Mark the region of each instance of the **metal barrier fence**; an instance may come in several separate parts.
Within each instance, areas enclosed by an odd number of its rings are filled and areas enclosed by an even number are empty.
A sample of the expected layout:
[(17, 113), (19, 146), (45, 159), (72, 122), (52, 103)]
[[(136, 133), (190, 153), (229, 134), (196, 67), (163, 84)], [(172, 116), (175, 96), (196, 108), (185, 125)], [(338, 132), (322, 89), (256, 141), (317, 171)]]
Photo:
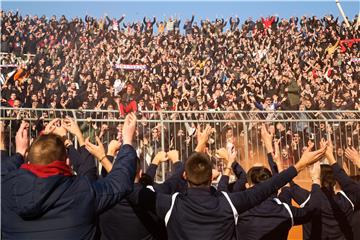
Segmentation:
[[(274, 135), (280, 149), (282, 162), (285, 167), (292, 165), (298, 161), (304, 149), (310, 140), (315, 143), (315, 148), (319, 147), (320, 138), (331, 139), (333, 143), (336, 156), (340, 164), (346, 163), (351, 174), (359, 174), (358, 170), (345, 156), (344, 151), (346, 147), (353, 146), (359, 151), (360, 129), (360, 111), (309, 111), (303, 112), (285, 111), (267, 112), (263, 111), (253, 112), (239, 112), (211, 111), (203, 112), (189, 111), (165, 112), (146, 111), (138, 113), (138, 124), (135, 145), (138, 154), (143, 161), (143, 170), (146, 171), (156, 153), (162, 150), (166, 151), (174, 149), (179, 150), (181, 159), (185, 160), (193, 151), (197, 144), (196, 129), (199, 125), (202, 129), (207, 123), (214, 129), (208, 144), (208, 152), (213, 162), (215, 168), (222, 172), (222, 162), (215, 157), (215, 150), (223, 147), (230, 151), (234, 146), (238, 151), (238, 157), (242, 166), (248, 170), (253, 164), (258, 162), (266, 164), (266, 153), (260, 135), (260, 128), (262, 123), (267, 124), (269, 129)], [(35, 138), (43, 128), (47, 121), (56, 117), (70, 116), (76, 119), (85, 137), (89, 137), (92, 142), (97, 134), (106, 146), (111, 140), (121, 138), (121, 130), (124, 119), (120, 119), (117, 111), (99, 110), (34, 109), (25, 109), (1, 108), (1, 115), (0, 120), (4, 121), (6, 125), (8, 147), (10, 154), (14, 151), (13, 138), (21, 119), (29, 121), (31, 126), (30, 135)], [(164, 163), (159, 167), (157, 181), (163, 181), (172, 168), (171, 163)]]

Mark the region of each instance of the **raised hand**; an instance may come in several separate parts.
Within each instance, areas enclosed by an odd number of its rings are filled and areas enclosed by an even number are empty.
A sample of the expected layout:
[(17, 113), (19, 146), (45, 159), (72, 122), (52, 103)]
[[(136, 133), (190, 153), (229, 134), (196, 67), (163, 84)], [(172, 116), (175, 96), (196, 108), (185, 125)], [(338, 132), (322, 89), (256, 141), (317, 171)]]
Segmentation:
[(198, 140), (197, 147), (195, 149), (196, 152), (204, 152), (205, 147), (207, 142), (208, 142), (209, 137), (212, 131), (212, 129), (210, 125), (207, 125), (203, 131), (202, 132), (200, 126), (197, 127), (197, 132), (196, 130), (197, 138), (197, 142)]
[(346, 158), (347, 158), (355, 165), (359, 168), (360, 168), (360, 155), (358, 151), (353, 147), (348, 147), (347, 149), (346, 147), (345, 154)]
[(121, 145), (121, 142), (117, 140), (113, 140), (109, 142), (108, 148), (107, 155), (114, 156), (115, 156), (116, 152), (120, 149)]
[(62, 120), (61, 125), (62, 127), (72, 134), (78, 138), (79, 144), (81, 146), (82, 146), (86, 143), (84, 143), (84, 138), (80, 129), (76, 121), (73, 119), (67, 116)]
[(225, 148), (221, 148), (217, 150), (216, 153), (216, 157), (223, 160), (225, 164), (227, 164), (229, 160), (229, 157), (228, 152)]
[(22, 155), (23, 156), (25, 156), (26, 151), (29, 145), (29, 137), (28, 133), (29, 127), (29, 123), (28, 123), (24, 121), (23, 120), (16, 134), (15, 139), (16, 148), (16, 152)]
[(331, 165), (337, 162), (336, 161), (336, 160), (333, 153), (333, 146), (331, 140), (327, 141), (325, 139), (321, 139), (320, 143), (320, 147), (323, 148), (325, 145), (326, 147), (326, 149), (325, 156), (329, 163)]
[(272, 153), (273, 151), (272, 141), (273, 139), (273, 135), (269, 133), (267, 129), (265, 124), (262, 124), (261, 131), (261, 137), (267, 151), (267, 153)]
[(282, 140), (278, 139), (274, 141), (274, 145), (275, 151), (273, 158), (275, 163), (276, 163), (278, 170), (280, 173), (283, 169), (283, 165), (281, 160), (280, 145), (280, 141)]
[(212, 181), (216, 180), (220, 174), (220, 172), (216, 169), (212, 169)]
[(76, 136), (82, 133), (76, 121), (73, 119), (67, 116), (62, 120), (61, 124), (67, 131)]
[(161, 151), (157, 153), (154, 158), (152, 162), (152, 164), (158, 165), (161, 163), (159, 162), (164, 162), (168, 160), (167, 153), (165, 151)]
[(90, 138), (86, 138), (85, 142), (85, 146), (88, 151), (99, 161), (101, 162), (106, 156), (105, 151), (105, 149), (102, 143), (98, 137), (96, 135), (96, 140), (98, 145), (92, 144), (89, 139)]
[(66, 137), (67, 131), (64, 127), (60, 126), (61, 127), (56, 127), (53, 131), (53, 133), (61, 137), (62, 138)]
[(57, 125), (60, 121), (60, 119), (58, 118), (56, 118), (54, 119), (47, 124), (45, 128), (44, 133), (45, 134), (54, 133), (52, 132), (56, 129)]
[(342, 166), (343, 169), (348, 176), (350, 176), (350, 171), (346, 162), (347, 161), (343, 161)]
[(122, 131), (123, 140), (123, 144), (132, 144), (133, 137), (135, 132), (137, 119), (135, 114), (133, 113), (129, 113), (126, 117), (124, 123)]
[(180, 161), (179, 156), (179, 151), (175, 150), (170, 150), (172, 151), (167, 152), (167, 157), (173, 164), (179, 161)]
[(321, 185), (320, 184), (320, 179), (321, 169), (320, 162), (317, 162), (315, 163), (311, 166), (310, 171), (311, 178), (313, 183)]
[(57, 135), (63, 138), (64, 137), (66, 136), (67, 132), (67, 131), (64, 127), (60, 126), (61, 122), (62, 121), (58, 118), (55, 118), (46, 125), (44, 132), (44, 134), (48, 134), (52, 133)]
[(323, 145), (320, 149), (315, 151), (311, 151), (312, 147), (311, 148), (309, 147), (305, 150), (300, 159), (295, 165), (295, 169), (296, 168), (298, 172), (302, 171), (305, 167), (310, 165), (318, 161), (322, 158), (324, 157), (326, 149), (327, 149), (327, 145)]
[(237, 155), (237, 151), (235, 150), (233, 150), (229, 156), (229, 160), (228, 165), (231, 164), (230, 166), (230, 168), (232, 164), (236, 161)]

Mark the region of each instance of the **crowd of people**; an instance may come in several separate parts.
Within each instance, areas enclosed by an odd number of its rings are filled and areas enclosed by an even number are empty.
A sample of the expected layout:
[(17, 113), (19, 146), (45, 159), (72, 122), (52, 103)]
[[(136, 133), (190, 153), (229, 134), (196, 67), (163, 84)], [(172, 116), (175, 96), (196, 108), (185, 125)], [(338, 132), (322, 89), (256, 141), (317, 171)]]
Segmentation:
[[(76, 120), (69, 117), (54, 119), (48, 122), (39, 137), (32, 137), (29, 123), (23, 120), (16, 130), (15, 142), (16, 154), (8, 156), (5, 138), (5, 123), (0, 121), (1, 179), (2, 183), (1, 194), (2, 215), (1, 230), (2, 238), (7, 239), (191, 239), (286, 239), (292, 226), (303, 225), (303, 239), (345, 239), (353, 240), (359, 238), (360, 188), (358, 176), (350, 178), (346, 165), (340, 166), (331, 139), (322, 138), (318, 146), (310, 141), (304, 150), (298, 162), (286, 169), (282, 162), (273, 131), (275, 123), (261, 125), (261, 137), (266, 153), (267, 165), (255, 164), (246, 169), (238, 156), (236, 147), (229, 150), (224, 146), (216, 151), (216, 157), (223, 162), (224, 168), (220, 177), (208, 153), (208, 145), (213, 130), (210, 125), (200, 126), (196, 130), (195, 150), (186, 158), (180, 158), (179, 151), (174, 148), (157, 152), (147, 170), (143, 171), (141, 156), (136, 150), (135, 136), (139, 124), (135, 113), (129, 113), (125, 118), (122, 128), (121, 140), (113, 139), (106, 148), (98, 135), (93, 142), (82, 131)], [(154, 179), (158, 165), (171, 160), (174, 169), (164, 183), (155, 183)], [(293, 178), (310, 165), (311, 191), (301, 188)], [(360, 169), (360, 152), (349, 146), (345, 151), (346, 158)], [(102, 165), (104, 170), (100, 175), (97, 170), (96, 163)], [(301, 207), (291, 206), (293, 198)]]
[(171, 16), (167, 19), (145, 18), (140, 22), (127, 22), (125, 14), (119, 18), (104, 17), (96, 18), (89, 16), (82, 18), (31, 16), (18, 13), (1, 11), (1, 68), (2, 72), (1, 105), (15, 107), (71, 109), (114, 109), (120, 111), (115, 117), (123, 117), (129, 112), (151, 110), (312, 110), (351, 110), (360, 109), (359, 72), (359, 46), (360, 32), (356, 23), (357, 16), (349, 20), (350, 26), (331, 15), (318, 18), (313, 16), (292, 17), (288, 19), (271, 16), (254, 20), (250, 18), (241, 23), (238, 16), (227, 19), (200, 19), (194, 15), (189, 20)]

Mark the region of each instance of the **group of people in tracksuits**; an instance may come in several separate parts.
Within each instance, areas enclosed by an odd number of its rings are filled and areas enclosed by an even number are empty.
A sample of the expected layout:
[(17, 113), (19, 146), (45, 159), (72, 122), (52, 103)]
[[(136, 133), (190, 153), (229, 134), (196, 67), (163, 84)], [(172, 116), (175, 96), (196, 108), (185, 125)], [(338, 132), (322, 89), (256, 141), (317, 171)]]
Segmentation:
[[(55, 126), (36, 139), (27, 149), (27, 153), (20, 151), (8, 158), (3, 148), (1, 153), (2, 195), (2, 239), (286, 239), (292, 226), (303, 225), (303, 239), (360, 239), (358, 230), (360, 199), (360, 184), (349, 177), (337, 163), (332, 153), (331, 144), (324, 141), (321, 147), (316, 151), (306, 150), (299, 161), (295, 165), (279, 172), (271, 148), (267, 148), (270, 169), (260, 165), (253, 166), (247, 173), (235, 159), (236, 153), (229, 153), (225, 170), (216, 188), (212, 186), (212, 166), (208, 156), (204, 152), (211, 130), (207, 127), (198, 133), (198, 146), (188, 159), (181, 161), (177, 151), (157, 156), (144, 174), (135, 150), (131, 145), (132, 137), (135, 133), (136, 115), (130, 114), (126, 117), (123, 129), (124, 142), (115, 156), (97, 156), (104, 151), (101, 143), (95, 144), (87, 141), (77, 149), (58, 135), (60, 125)], [(162, 184), (154, 183), (157, 166), (165, 157), (172, 161), (172, 175)], [(310, 191), (303, 189), (292, 180), (301, 170), (314, 163), (311, 173), (313, 183)], [(94, 157), (101, 163), (105, 161), (111, 162), (111, 170), (98, 177)], [(26, 123), (22, 123), (18, 131), (16, 144), (24, 146), (26, 142)], [(63, 126), (70, 134), (74, 134), (77, 125), (73, 123)], [(229, 176), (232, 171), (236, 177), (236, 181), (229, 184)], [(315, 163), (325, 157), (328, 161), (329, 165)], [(291, 201), (296, 200), (300, 207), (293, 207)], [(340, 185), (341, 190), (335, 192), (336, 184)], [(51, 149), (56, 159), (52, 158)], [(270, 141), (264, 137), (263, 141)]]

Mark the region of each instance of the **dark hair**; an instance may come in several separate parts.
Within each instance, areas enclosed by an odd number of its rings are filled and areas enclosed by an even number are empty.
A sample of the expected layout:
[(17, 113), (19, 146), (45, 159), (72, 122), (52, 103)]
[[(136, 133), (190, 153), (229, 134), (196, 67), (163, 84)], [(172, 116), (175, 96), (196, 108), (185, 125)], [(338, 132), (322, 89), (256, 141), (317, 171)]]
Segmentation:
[(321, 175), (320, 173), (321, 187), (324, 188), (325, 188), (330, 191), (333, 191), (334, 185), (335, 187), (336, 181), (333, 172), (333, 171), (330, 165), (326, 164), (322, 164), (321, 167)]
[(42, 135), (37, 138), (31, 145), (28, 152), (27, 159), (30, 163), (40, 164), (44, 165), (49, 164), (56, 160), (61, 161), (65, 161), (67, 155), (65, 146), (62, 140), (58, 135), (52, 134), (45, 134), (47, 135)]
[(256, 166), (258, 167), (254, 167), (250, 168), (247, 174), (248, 178), (248, 182), (253, 184), (257, 184), (265, 181), (271, 178), (272, 176), (271, 172), (270, 170), (266, 168), (261, 166)]
[(187, 161), (186, 160), (185, 169), (187, 180), (190, 184), (190, 185), (199, 186), (208, 186), (211, 181), (212, 173), (212, 166), (209, 158), (207, 154), (201, 153), (196, 153), (198, 152), (191, 154)]

